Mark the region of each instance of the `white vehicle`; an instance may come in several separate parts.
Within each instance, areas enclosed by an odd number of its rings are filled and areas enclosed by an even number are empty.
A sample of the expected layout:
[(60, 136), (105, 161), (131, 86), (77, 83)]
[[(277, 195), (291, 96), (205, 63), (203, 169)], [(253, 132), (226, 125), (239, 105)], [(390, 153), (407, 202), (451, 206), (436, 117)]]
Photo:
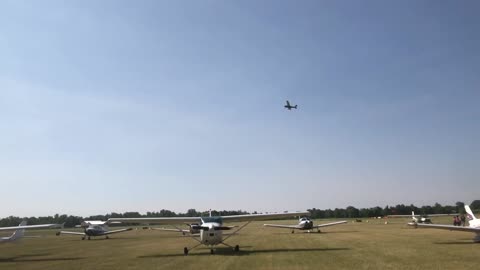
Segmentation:
[(298, 224), (296, 225), (287, 225), (269, 224), (265, 224), (263, 225), (267, 227), (280, 228), (285, 228), (292, 229), (292, 234), (296, 230), (305, 230), (309, 232), (310, 232), (314, 229), (317, 229), (317, 232), (320, 232), (320, 228), (323, 227), (338, 225), (347, 223), (347, 221), (341, 221), (323, 224), (318, 225), (314, 225), (312, 220), (307, 217), (302, 217), (301, 219), (300, 217)]
[(0, 237), (0, 242), (12, 242), (24, 237), (24, 235), (25, 229), (48, 228), (55, 228), (63, 226), (59, 224), (51, 224), (31, 225), (27, 225), (27, 221), (23, 220), (19, 225), (20, 226), (8, 227), (0, 227), (0, 231), (9, 231), (14, 230), (13, 234), (11, 236), (7, 237)]
[[(234, 247), (225, 243), (225, 241), (247, 225), (252, 221), (257, 220), (264, 220), (284, 218), (296, 216), (306, 216), (311, 214), (308, 212), (294, 212), (290, 213), (270, 214), (250, 214), (244, 215), (222, 216), (196, 217), (182, 217), (160, 218), (109, 218), (109, 222), (143, 223), (154, 224), (170, 224), (195, 223), (199, 224), (199, 233), (200, 239), (198, 239), (192, 234), (192, 238), (196, 240), (198, 244), (190, 248), (184, 247), (184, 255), (188, 255), (188, 252), (201, 245), (204, 245), (210, 248), (211, 254), (214, 254), (214, 247), (221, 244), (231, 248), (238, 253), (239, 249), (240, 249), (238, 245)], [(223, 231), (232, 229), (232, 227), (223, 225), (224, 222), (247, 222), (240, 226), (231, 234), (225, 237), (224, 238)]]
[(78, 227), (80, 227), (84, 228), (84, 232), (63, 231), (57, 232), (57, 236), (62, 235), (60, 234), (80, 235), (82, 236), (81, 240), (85, 240), (86, 237), (89, 241), (92, 237), (105, 236), (106, 239), (110, 239), (108, 235), (132, 230), (132, 228), (128, 228), (110, 231), (109, 230), (107, 223), (112, 223), (114, 222), (104, 221), (83, 221), (81, 225)]
[(476, 235), (473, 240), (475, 242), (480, 242), (480, 220), (476, 218), (468, 205), (465, 205), (465, 209), (469, 220), (469, 226), (467, 227), (449, 225), (431, 224), (420, 224), (422, 223), (412, 222), (408, 223), (408, 225), (413, 226), (416, 228), (424, 228), (443, 229), (453, 231), (459, 231), (472, 232), (476, 234)]

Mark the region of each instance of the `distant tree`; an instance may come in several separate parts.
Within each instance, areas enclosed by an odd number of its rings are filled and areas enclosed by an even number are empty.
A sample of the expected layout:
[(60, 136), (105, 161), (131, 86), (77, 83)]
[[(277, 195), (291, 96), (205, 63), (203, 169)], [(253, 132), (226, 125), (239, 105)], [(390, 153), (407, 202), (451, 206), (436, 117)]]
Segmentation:
[(456, 212), (458, 213), (465, 214), (465, 213), (464, 204), (465, 206), (464, 202), (456, 202)]
[(480, 200), (474, 200), (470, 205), (471, 208), (473, 209), (480, 210)]
[(346, 209), (346, 217), (351, 218), (358, 218), (359, 216), (359, 210), (356, 208), (352, 206), (348, 206)]

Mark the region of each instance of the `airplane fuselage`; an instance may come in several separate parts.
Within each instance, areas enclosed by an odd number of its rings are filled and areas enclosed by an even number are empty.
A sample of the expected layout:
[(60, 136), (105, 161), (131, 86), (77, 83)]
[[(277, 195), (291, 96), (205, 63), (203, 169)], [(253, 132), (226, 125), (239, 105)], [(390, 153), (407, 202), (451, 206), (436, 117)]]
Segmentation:
[(298, 225), (299, 229), (302, 230), (311, 230), (313, 227), (313, 221), (312, 221), (308, 219), (304, 220), (301, 220)]
[(107, 231), (108, 233), (108, 227), (105, 223), (105, 225), (94, 225), (90, 224), (85, 230), (85, 234), (88, 236), (103, 236)]
[(202, 228), (200, 231), (200, 240), (202, 244), (209, 246), (213, 246), (222, 243), (223, 239), (223, 235), (222, 230), (217, 229), (223, 226), (221, 225), (223, 224), (212, 222), (202, 223)]

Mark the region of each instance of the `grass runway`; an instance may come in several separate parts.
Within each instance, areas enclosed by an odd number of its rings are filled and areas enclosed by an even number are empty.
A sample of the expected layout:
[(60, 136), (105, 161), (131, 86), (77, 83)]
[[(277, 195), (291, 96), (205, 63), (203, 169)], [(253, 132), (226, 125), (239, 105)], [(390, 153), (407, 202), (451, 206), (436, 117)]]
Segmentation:
[[(406, 226), (407, 219), (390, 219), (389, 224), (385, 225), (383, 220), (371, 220), (367, 223), (365, 219), (363, 223), (351, 223), (325, 228), (319, 233), (309, 233), (297, 232), (293, 234), (287, 229), (264, 228), (261, 222), (253, 222), (241, 231), (238, 236), (231, 237), (226, 242), (231, 245), (240, 245), (241, 250), (237, 253), (226, 247), (219, 247), (213, 256), (205, 246), (192, 250), (188, 256), (183, 256), (183, 247), (196, 245), (196, 241), (173, 232), (165, 232), (140, 229), (113, 235), (107, 240), (100, 238), (82, 241), (79, 236), (55, 236), (54, 231), (27, 231), (27, 235), (46, 235), (39, 238), (26, 238), (14, 243), (0, 243), (0, 269), (156, 269), (294, 269), (431, 269), (476, 268), (480, 262), (480, 244), (472, 242), (474, 234), (465, 232), (457, 232), (429, 229), (414, 229)], [(437, 218), (433, 222), (449, 224), (450, 218)], [(294, 220), (275, 222), (281, 224), (296, 224)], [(321, 219), (314, 224), (328, 222)]]

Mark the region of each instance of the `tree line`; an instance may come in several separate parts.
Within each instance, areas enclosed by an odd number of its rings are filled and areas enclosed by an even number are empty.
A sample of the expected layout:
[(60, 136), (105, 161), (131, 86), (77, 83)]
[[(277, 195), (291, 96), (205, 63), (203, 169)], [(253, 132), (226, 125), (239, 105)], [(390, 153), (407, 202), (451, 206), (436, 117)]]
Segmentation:
[[(436, 203), (432, 206), (426, 206), (418, 207), (412, 204), (408, 205), (401, 204), (394, 206), (363, 208), (358, 209), (352, 206), (345, 208), (326, 209), (324, 210), (313, 208), (308, 210), (311, 214), (311, 218), (362, 218), (381, 217), (391, 215), (410, 215), (412, 210), (417, 214), (425, 215), (432, 214), (441, 214), (464, 213), (464, 202), (456, 202), (456, 205), (443, 205)], [(200, 212), (190, 208), (186, 213), (176, 213), (169, 210), (163, 209), (157, 212), (147, 212), (145, 215), (138, 212), (112, 213), (104, 215), (97, 215), (85, 217), (62, 214), (64, 215), (55, 214), (54, 216), (36, 217), (16, 217), (12, 216), (0, 219), (0, 227), (12, 226), (16, 226), (23, 220), (27, 220), (28, 225), (45, 224), (64, 224), (65, 227), (73, 227), (80, 224), (83, 220), (106, 220), (109, 218), (129, 218), (152, 217), (188, 217), (209, 216), (209, 211)], [(213, 210), (211, 214), (217, 216), (249, 214), (248, 212), (240, 210), (227, 210), (217, 211)], [(480, 200), (475, 200), (470, 205), (473, 211), (480, 211)], [(256, 211), (251, 214), (256, 214)]]

